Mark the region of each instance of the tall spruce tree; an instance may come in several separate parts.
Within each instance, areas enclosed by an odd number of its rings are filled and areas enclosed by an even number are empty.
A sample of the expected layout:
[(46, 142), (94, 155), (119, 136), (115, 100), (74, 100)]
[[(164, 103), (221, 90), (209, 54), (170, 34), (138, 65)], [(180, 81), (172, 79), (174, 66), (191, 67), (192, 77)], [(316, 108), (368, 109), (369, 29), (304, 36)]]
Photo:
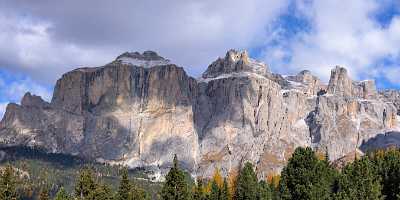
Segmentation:
[(257, 200), (272, 200), (272, 190), (269, 184), (267, 183), (263, 180), (259, 182), (258, 189)]
[(193, 200), (206, 200), (206, 195), (204, 191), (204, 187), (202, 178), (197, 180), (197, 185), (195, 186), (195, 190), (193, 196)]
[(122, 171), (121, 179), (120, 184), (118, 190), (117, 196), (117, 200), (124, 200), (128, 199), (131, 188), (131, 184), (128, 177), (128, 171), (125, 167)]
[(386, 151), (381, 150), (369, 155), (369, 156), (376, 167), (378, 175), (382, 178), (382, 195), (384, 195), (386, 199), (392, 200), (393, 199), (400, 199), (400, 151), (397, 149), (390, 149)]
[(190, 194), (187, 182), (186, 182), (184, 173), (183, 171), (179, 169), (177, 155), (175, 155), (173, 161), (173, 167), (171, 168), (169, 172), (166, 176), (166, 180), (164, 184), (161, 192), (161, 196), (163, 200), (187, 200), (191, 198)]
[(315, 200), (331, 199), (333, 191), (333, 185), (335, 180), (336, 172), (333, 168), (329, 166), (329, 162), (317, 158), (316, 155), (310, 147), (304, 148), (300, 147), (295, 150), (287, 165), (282, 171), (279, 185), (279, 189), (282, 199)]
[(1, 171), (0, 178), (0, 199), (5, 200), (14, 200), (19, 198), (19, 196), (17, 192), (17, 177), (14, 170), (12, 166), (8, 165)]
[(90, 193), (96, 189), (96, 184), (94, 178), (93, 171), (89, 168), (85, 168), (81, 170), (79, 176), (75, 185), (75, 197), (83, 199), (83, 198), (87, 197)]
[(221, 194), (221, 200), (229, 200), (230, 198), (230, 194), (228, 182), (226, 178), (224, 178), (222, 189)]
[(381, 180), (378, 174), (376, 169), (371, 161), (366, 156), (359, 159), (361, 160), (356, 160), (352, 163), (348, 165), (343, 169), (338, 181), (338, 191), (335, 195), (335, 199), (339, 200), (344, 199), (344, 200), (351, 199), (376, 200), (383, 199), (381, 192), (382, 187), (380, 182)]
[[(84, 199), (85, 200), (113, 200), (114, 198), (113, 192), (112, 191), (107, 185), (103, 184), (96, 185), (96, 188), (87, 195)], [(131, 199), (127, 199), (125, 200), (129, 200)]]
[(211, 184), (211, 190), (209, 198), (211, 200), (219, 200), (223, 199), (221, 197), (222, 193), (220, 188), (215, 180), (213, 180)]
[(245, 200), (256, 199), (257, 197), (258, 187), (258, 182), (257, 177), (254, 171), (252, 163), (246, 162), (244, 167), (240, 172), (237, 181), (235, 197), (236, 200)]

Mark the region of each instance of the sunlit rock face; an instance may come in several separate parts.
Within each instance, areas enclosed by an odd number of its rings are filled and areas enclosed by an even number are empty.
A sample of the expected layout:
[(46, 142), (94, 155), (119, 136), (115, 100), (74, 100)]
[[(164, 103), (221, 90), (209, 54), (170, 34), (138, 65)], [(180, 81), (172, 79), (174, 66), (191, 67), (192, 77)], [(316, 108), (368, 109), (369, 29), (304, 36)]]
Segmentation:
[(43, 101), (40, 97), (27, 93), (23, 98), (20, 105), (12, 103), (8, 105), (7, 110), (0, 124), (0, 141), (2, 145), (23, 145), (43, 147), (49, 151), (77, 155), (103, 162), (125, 164), (131, 167), (144, 167), (163, 172), (170, 166), (173, 155), (177, 154), (185, 169), (189, 170), (194, 176), (210, 177), (215, 168), (220, 168), (225, 175), (236, 173), (244, 162), (249, 161), (255, 164), (259, 177), (279, 173), (297, 146), (312, 146), (316, 151), (327, 152), (332, 161), (359, 150), (360, 145), (382, 133), (398, 129), (397, 105), (399, 101), (395, 94), (383, 93), (378, 94), (373, 81), (352, 81), (343, 67), (333, 68), (329, 83), (325, 84), (309, 71), (302, 71), (295, 75), (284, 76), (270, 72), (266, 65), (250, 58), (246, 52), (231, 50), (212, 63), (198, 80), (188, 76), (184, 70), (152, 51), (128, 53), (123, 54), (105, 66), (93, 68), (80, 68), (66, 73), (57, 81), (51, 103)]

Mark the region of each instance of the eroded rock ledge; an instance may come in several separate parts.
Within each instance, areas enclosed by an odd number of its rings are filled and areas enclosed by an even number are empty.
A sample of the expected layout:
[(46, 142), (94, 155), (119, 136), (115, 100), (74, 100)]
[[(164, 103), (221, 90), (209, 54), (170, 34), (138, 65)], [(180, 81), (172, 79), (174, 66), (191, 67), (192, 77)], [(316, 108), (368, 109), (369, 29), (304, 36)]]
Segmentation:
[(37, 96), (27, 93), (23, 98), (20, 105), (12, 103), (7, 106), (7, 110), (0, 124), (0, 141), (2, 145), (17, 145), (40, 146), (50, 151), (78, 155), (103, 162), (120, 163), (135, 167), (146, 167), (162, 173), (169, 166), (174, 154), (178, 154), (185, 167), (196, 176), (210, 176), (217, 166), (224, 174), (235, 173), (244, 161), (251, 161), (256, 165), (259, 176), (279, 172), (297, 146), (311, 146), (318, 151), (327, 151), (331, 160), (335, 160), (356, 151), (366, 141), (382, 133), (399, 129), (397, 115), (400, 103), (398, 91), (377, 92), (373, 81), (352, 81), (343, 67), (335, 67), (332, 71), (329, 83), (327, 86), (309, 71), (303, 71), (296, 75), (287, 76), (271, 73), (266, 65), (250, 58), (246, 52), (230, 50), (225, 56), (214, 61), (199, 79), (192, 78), (180, 67), (151, 51), (128, 53), (124, 53), (111, 63), (101, 67), (76, 69), (63, 75), (57, 82), (51, 102), (47, 103)]

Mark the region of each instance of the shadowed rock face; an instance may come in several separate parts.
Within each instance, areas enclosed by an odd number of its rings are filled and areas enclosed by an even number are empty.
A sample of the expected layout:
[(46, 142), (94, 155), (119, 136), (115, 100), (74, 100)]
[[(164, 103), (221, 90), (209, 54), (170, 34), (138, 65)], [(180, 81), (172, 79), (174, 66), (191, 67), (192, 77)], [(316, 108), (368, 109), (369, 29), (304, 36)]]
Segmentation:
[(50, 151), (78, 155), (104, 162), (127, 164), (131, 167), (145, 167), (163, 171), (167, 169), (174, 154), (178, 154), (186, 169), (199, 176), (211, 176), (216, 166), (225, 174), (236, 172), (243, 162), (248, 161), (255, 163), (259, 177), (272, 173), (278, 173), (297, 146), (310, 146), (319, 151), (328, 151), (330, 159), (334, 160), (357, 150), (362, 142), (374, 137), (380, 132), (386, 132), (397, 128), (397, 110), (389, 98), (378, 97), (373, 81), (354, 82), (349, 78), (345, 69), (340, 67), (333, 68), (330, 83), (326, 85), (308, 71), (303, 71), (293, 76), (283, 76), (271, 73), (265, 65), (248, 57), (247, 53), (230, 50), (224, 58), (219, 58), (209, 66), (200, 79), (196, 80), (188, 76), (183, 69), (151, 51), (130, 53), (124, 53), (111, 63), (101, 67), (76, 69), (63, 75), (56, 84), (52, 100), (49, 104), (36, 96), (26, 93), (20, 104), (9, 104), (5, 115), (0, 124), (0, 141), (2, 145), (17, 145), (40, 146)]

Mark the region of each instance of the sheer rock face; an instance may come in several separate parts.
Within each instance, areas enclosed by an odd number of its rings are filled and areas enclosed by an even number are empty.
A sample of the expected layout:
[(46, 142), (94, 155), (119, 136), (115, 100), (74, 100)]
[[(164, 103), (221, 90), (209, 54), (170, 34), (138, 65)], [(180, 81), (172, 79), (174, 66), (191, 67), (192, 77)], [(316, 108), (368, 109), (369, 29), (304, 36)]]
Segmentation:
[(373, 81), (354, 82), (349, 78), (345, 69), (338, 67), (333, 70), (328, 87), (308, 71), (303, 71), (293, 76), (284, 76), (270, 73), (265, 65), (249, 58), (247, 53), (231, 50), (225, 56), (212, 63), (200, 79), (196, 80), (188, 76), (182, 68), (175, 65), (153, 52), (136, 53), (124, 53), (114, 61), (102, 67), (77, 69), (65, 74), (57, 81), (51, 103), (47, 103), (39, 97), (27, 93), (22, 99), (21, 105), (10, 103), (0, 125), (0, 141), (2, 145), (20, 145), (41, 146), (53, 152), (60, 152), (83, 156), (105, 162), (126, 164), (132, 167), (146, 167), (156, 170), (166, 170), (175, 153), (183, 163), (183, 166), (195, 175), (210, 177), (217, 166), (225, 174), (235, 173), (246, 160), (255, 163), (260, 177), (279, 172), (297, 146), (310, 146), (319, 151), (328, 151), (331, 160), (335, 160), (355, 151), (364, 141), (374, 137), (379, 133), (389, 131), (397, 127), (396, 108), (393, 104), (391, 95), (378, 95)]
[(397, 110), (398, 115), (400, 115), (400, 91), (396, 90), (384, 90), (379, 92), (380, 99), (381, 99), (386, 102), (391, 103), (393, 103)]
[(337, 66), (331, 71), (331, 75), (327, 91), (328, 93), (333, 94), (340, 96), (360, 98), (367, 99), (375, 99), (378, 97), (374, 80), (369, 80), (358, 82), (351, 80), (347, 73), (346, 69), (342, 67)]

